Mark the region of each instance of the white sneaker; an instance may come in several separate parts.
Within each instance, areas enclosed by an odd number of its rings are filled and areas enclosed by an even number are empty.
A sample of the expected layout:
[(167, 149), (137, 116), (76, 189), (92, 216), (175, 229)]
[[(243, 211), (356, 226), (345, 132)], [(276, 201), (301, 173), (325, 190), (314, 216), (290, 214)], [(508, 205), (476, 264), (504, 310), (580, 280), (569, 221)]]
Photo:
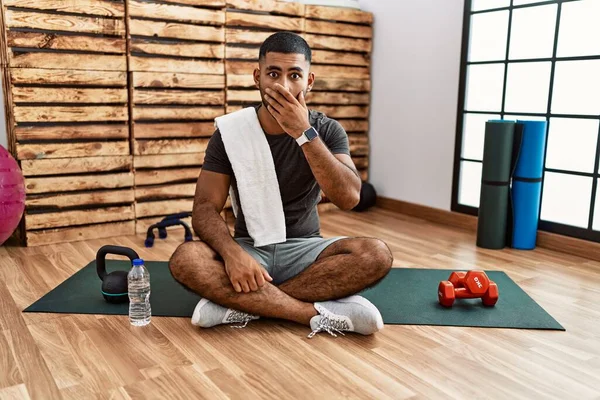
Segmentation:
[(244, 325), (232, 326), (234, 328), (244, 328), (251, 320), (255, 320), (259, 318), (258, 316), (251, 315), (247, 313), (223, 307), (204, 298), (202, 298), (197, 305), (194, 310), (191, 321), (192, 325), (198, 326), (204, 328), (209, 328), (221, 324), (238, 323)]
[(363, 297), (356, 295), (334, 301), (318, 302), (313, 305), (319, 314), (313, 317), (310, 322), (311, 329), (314, 330), (307, 336), (311, 338), (316, 334), (323, 331), (327, 332), (333, 336), (337, 337), (336, 333), (344, 334), (343, 331), (354, 332), (365, 335), (369, 335), (383, 329), (384, 325), (382, 317), (378, 309), (369, 301)]

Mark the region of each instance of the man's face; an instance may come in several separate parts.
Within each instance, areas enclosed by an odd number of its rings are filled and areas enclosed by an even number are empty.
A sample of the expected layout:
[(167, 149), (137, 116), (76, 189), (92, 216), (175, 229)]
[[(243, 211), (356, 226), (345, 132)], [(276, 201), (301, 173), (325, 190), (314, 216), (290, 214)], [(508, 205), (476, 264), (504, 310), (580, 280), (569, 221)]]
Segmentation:
[(301, 91), (306, 96), (308, 90), (312, 88), (314, 81), (314, 74), (310, 73), (310, 65), (303, 54), (293, 53), (288, 54), (284, 53), (269, 52), (259, 63), (259, 68), (254, 71), (254, 79), (256, 84), (260, 91), (261, 98), (263, 105), (267, 105), (264, 99), (266, 87), (275, 90), (274, 85), (278, 83), (288, 90), (296, 99)]

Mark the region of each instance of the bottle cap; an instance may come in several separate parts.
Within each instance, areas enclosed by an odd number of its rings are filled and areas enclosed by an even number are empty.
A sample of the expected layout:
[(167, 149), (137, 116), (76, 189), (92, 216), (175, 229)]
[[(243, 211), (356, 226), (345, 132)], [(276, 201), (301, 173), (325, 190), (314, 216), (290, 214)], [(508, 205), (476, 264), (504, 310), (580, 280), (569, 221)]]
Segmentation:
[(144, 263), (143, 259), (134, 259), (133, 262), (133, 266), (139, 266), (144, 265)]

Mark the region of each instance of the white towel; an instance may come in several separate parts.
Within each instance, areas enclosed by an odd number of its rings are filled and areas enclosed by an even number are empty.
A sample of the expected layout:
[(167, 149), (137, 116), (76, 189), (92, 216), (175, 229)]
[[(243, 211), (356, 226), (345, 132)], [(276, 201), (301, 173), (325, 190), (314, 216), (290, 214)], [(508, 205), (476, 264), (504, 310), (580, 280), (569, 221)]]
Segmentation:
[[(238, 111), (216, 118), (215, 125), (220, 131), (224, 146), (236, 178), (240, 204), (243, 211), (248, 232), (253, 239), (255, 248), (286, 241), (286, 227), (282, 201), (272, 155), (263, 130), (254, 107), (249, 107)], [(238, 212), (234, 194), (230, 187), (230, 193), (235, 216)]]

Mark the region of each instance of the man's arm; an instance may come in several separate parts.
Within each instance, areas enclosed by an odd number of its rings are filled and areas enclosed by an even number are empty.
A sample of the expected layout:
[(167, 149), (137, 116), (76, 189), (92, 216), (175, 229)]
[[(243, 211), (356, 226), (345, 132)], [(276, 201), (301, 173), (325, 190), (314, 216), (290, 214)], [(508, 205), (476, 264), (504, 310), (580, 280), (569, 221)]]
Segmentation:
[[(345, 210), (350, 210), (356, 206), (360, 199), (361, 180), (351, 159), (348, 155), (342, 154), (333, 155), (323, 141), (319, 138), (303, 145), (302, 149), (317, 181), (325, 194), (335, 205)], [(297, 99), (287, 90), (283, 86), (276, 84), (277, 91), (267, 88), (265, 98), (269, 104), (268, 109), (284, 130), (295, 139), (301, 136), (306, 129), (310, 128), (308, 117), (308, 111), (302, 91)]]
[(231, 178), (229, 175), (217, 173), (210, 171), (202, 170), (197, 182), (192, 217), (192, 225), (194, 230), (201, 240), (205, 242), (220, 255), (225, 258), (239, 250), (239, 246), (233, 239), (226, 223), (220, 215), (227, 199)]
[(350, 210), (356, 206), (360, 199), (361, 180), (356, 170), (351, 157), (345, 154), (339, 154), (333, 155), (322, 140), (319, 138), (303, 145), (302, 149), (314, 175), (319, 185), (325, 194), (335, 205), (344, 210)]
[(266, 281), (272, 282), (272, 278), (264, 268), (237, 244), (230, 234), (227, 224), (220, 215), (228, 196), (231, 177), (225, 174), (202, 170), (197, 183), (192, 216), (192, 226), (199, 238), (207, 244), (222, 257), (225, 265), (225, 270), (236, 292), (248, 292), (257, 290), (264, 285)]

